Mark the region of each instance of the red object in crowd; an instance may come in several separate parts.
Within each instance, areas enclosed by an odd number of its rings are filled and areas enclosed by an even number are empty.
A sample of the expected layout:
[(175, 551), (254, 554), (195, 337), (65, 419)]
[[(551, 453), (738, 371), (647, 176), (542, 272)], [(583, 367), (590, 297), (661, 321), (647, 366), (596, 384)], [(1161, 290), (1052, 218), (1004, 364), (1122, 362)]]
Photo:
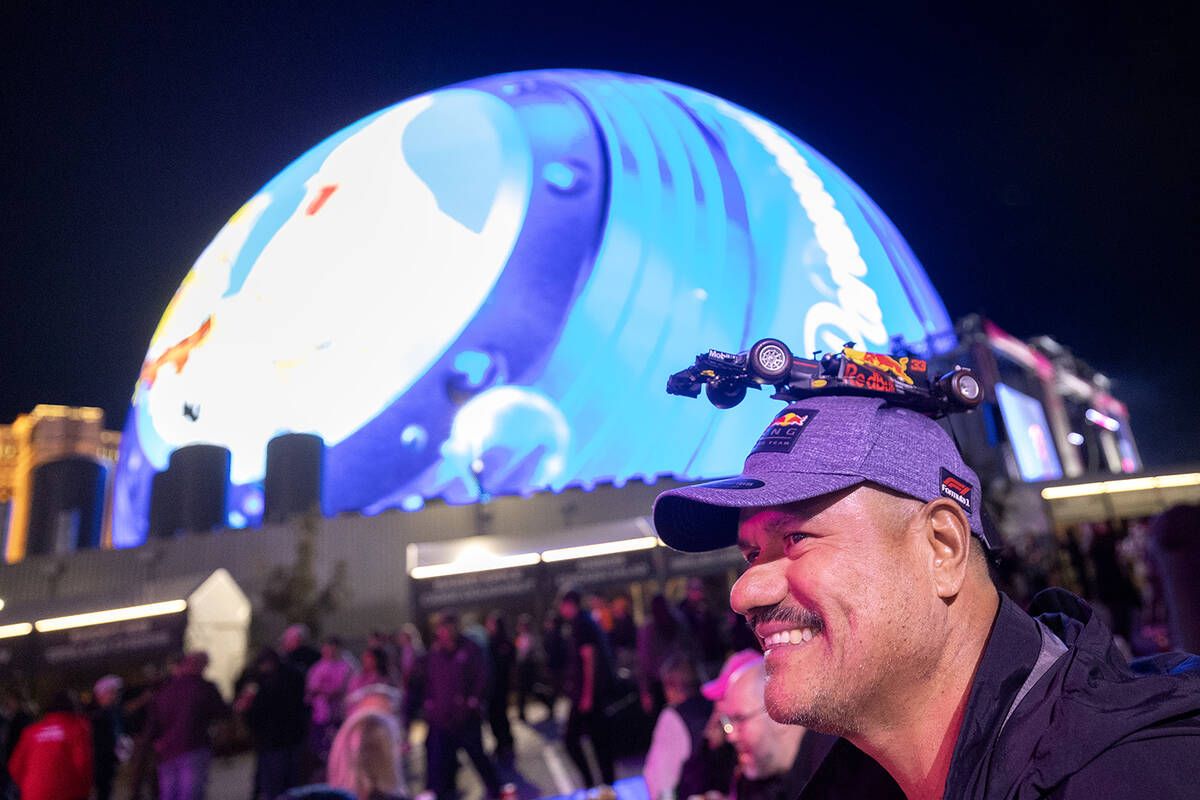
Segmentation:
[(86, 800), (92, 790), (92, 753), (90, 724), (84, 717), (68, 712), (50, 712), (40, 721), (29, 726), (23, 730), (9, 763), (10, 774), (21, 790), (21, 800)]

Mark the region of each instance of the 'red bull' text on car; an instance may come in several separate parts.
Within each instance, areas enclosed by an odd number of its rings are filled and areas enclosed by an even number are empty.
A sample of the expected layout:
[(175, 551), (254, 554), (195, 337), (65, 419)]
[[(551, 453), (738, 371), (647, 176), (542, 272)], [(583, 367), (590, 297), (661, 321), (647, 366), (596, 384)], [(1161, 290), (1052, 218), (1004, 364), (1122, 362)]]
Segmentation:
[(855, 349), (854, 342), (848, 342), (837, 352), (815, 354), (813, 359), (795, 357), (784, 343), (776, 339), (767, 338), (758, 341), (746, 351), (734, 354), (713, 350), (698, 355), (693, 365), (670, 376), (667, 385), (667, 393), (696, 398), (702, 385), (709, 400), (718, 408), (731, 408), (743, 400), (748, 388), (775, 387), (774, 398), (790, 402), (818, 395), (858, 395), (886, 397), (893, 404), (904, 406), (936, 418), (951, 412), (970, 410), (982, 402), (983, 388), (973, 372), (959, 365), (936, 380), (930, 378), (926, 360), (908, 356), (886, 355)]

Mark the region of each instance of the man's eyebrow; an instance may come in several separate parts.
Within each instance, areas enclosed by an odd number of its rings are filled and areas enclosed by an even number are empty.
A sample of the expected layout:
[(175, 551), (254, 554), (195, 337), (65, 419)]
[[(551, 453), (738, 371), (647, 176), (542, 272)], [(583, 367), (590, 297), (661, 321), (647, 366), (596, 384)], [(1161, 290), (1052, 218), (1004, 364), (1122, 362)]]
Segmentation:
[[(773, 516), (764, 523), (763, 528), (770, 534), (775, 534), (788, 523), (779, 516)], [(751, 549), (758, 546), (742, 537), (739, 531), (736, 541), (738, 547), (744, 550)]]
[[(762, 526), (766, 533), (773, 535), (798, 530), (806, 530), (811, 520), (810, 518), (781, 514), (770, 517)], [(737, 546), (743, 550), (752, 549), (758, 546), (745, 539), (739, 534), (736, 541)]]

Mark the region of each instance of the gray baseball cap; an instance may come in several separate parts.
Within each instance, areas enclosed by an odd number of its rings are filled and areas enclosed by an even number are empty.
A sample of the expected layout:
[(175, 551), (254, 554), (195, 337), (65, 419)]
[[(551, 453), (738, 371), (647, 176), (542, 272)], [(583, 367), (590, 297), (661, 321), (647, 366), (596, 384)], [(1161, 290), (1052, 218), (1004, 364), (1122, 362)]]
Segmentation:
[(779, 505), (817, 497), (870, 481), (924, 502), (945, 496), (958, 504), (969, 518), (971, 530), (990, 551), (998, 549), (999, 542), (985, 533), (981, 515), (982, 500), (978, 476), (965, 464), (950, 436), (939, 424), (918, 412), (888, 404), (884, 398), (827, 395), (792, 403), (774, 417), (752, 449), (739, 476), (670, 490), (657, 497), (652, 517), (659, 537), (674, 550), (699, 552), (735, 544), (740, 508)]

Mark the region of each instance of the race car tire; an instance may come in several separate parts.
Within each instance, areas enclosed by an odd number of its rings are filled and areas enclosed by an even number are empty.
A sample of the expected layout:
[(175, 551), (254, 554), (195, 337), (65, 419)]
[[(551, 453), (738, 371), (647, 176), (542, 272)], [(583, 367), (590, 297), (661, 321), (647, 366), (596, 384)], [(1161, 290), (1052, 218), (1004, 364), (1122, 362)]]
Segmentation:
[(747, 390), (746, 385), (723, 386), (711, 383), (706, 385), (705, 393), (710, 402), (718, 408), (725, 409), (733, 408), (745, 398)]
[(973, 371), (965, 368), (957, 368), (941, 378), (939, 383), (948, 397), (968, 408), (976, 407), (983, 400), (983, 388)]
[(789, 348), (782, 342), (776, 339), (767, 338), (758, 341), (748, 350), (747, 363), (747, 368), (752, 377), (760, 382), (774, 384), (786, 379), (790, 371), (792, 363), (792, 354)]

